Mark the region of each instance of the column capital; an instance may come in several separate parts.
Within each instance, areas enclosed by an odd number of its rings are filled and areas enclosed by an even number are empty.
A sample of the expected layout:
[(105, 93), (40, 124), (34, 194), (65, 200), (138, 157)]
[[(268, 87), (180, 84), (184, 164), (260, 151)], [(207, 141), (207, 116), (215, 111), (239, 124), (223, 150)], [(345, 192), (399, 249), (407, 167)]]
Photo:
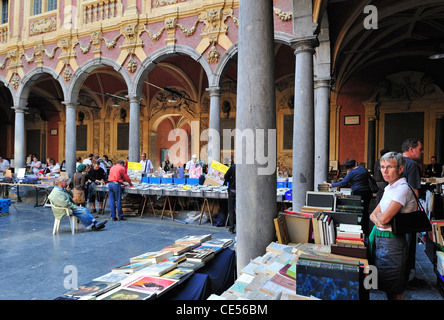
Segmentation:
[(63, 101), (62, 104), (63, 104), (68, 108), (73, 108), (75, 109), (78, 104), (78, 102), (76, 101)]
[(139, 103), (140, 105), (140, 96), (136, 95), (126, 95), (125, 97), (128, 99), (130, 103)]
[(319, 41), (316, 35), (311, 37), (301, 38), (291, 40), (291, 46), (294, 50), (294, 54), (296, 55), (303, 52), (307, 52), (312, 54), (316, 51), (313, 49), (319, 45)]
[(29, 109), (27, 107), (19, 106), (13, 106), (12, 108), (15, 112), (16, 113), (23, 113), (27, 110)]
[(220, 87), (210, 86), (212, 87), (207, 88), (206, 91), (209, 92), (210, 97), (213, 96), (219, 96), (221, 95), (221, 91)]

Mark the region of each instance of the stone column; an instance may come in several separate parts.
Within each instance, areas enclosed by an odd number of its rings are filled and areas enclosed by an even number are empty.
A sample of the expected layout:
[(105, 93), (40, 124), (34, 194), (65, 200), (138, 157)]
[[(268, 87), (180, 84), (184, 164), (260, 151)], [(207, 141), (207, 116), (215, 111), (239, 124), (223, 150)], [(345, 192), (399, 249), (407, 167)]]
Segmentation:
[(22, 107), (18, 106), (14, 107), (15, 113), (15, 127), (14, 150), (14, 172), (17, 172), (17, 168), (25, 168), (26, 157), (25, 142), (25, 128), (24, 113), (26, 109)]
[(63, 102), (66, 106), (66, 123), (65, 146), (65, 157), (66, 171), (70, 179), (76, 171), (76, 109), (77, 103), (67, 102)]
[[(254, 258), (264, 254), (267, 247), (276, 237), (273, 220), (276, 214), (276, 159), (269, 160), (265, 163), (261, 158), (264, 151), (276, 155), (276, 114), (274, 66), (275, 66), (274, 47), (273, 1), (267, 0), (241, 0), (239, 4), (239, 34), (237, 103), (235, 156), (237, 195), (236, 204), (237, 266), (238, 272)], [(274, 139), (268, 140), (270, 135), (274, 135)], [(245, 140), (254, 141), (246, 144)]]
[(294, 46), (296, 59), (295, 78), (294, 128), (293, 139), (293, 205), (293, 211), (299, 211), (305, 205), (306, 191), (314, 191), (314, 96), (313, 73), (313, 58), (315, 42), (315, 37), (295, 41)]
[(211, 87), (207, 89), (210, 95), (210, 101), (209, 124), (208, 149), (208, 165), (210, 165), (212, 160), (220, 162), (220, 146), (221, 142), (220, 125), (220, 95), (221, 95), (219, 87)]
[[(129, 131), (129, 162), (140, 162), (140, 119), (139, 121), (140, 115), (140, 104), (139, 100), (137, 96), (129, 96), (130, 104), (130, 108)], [(147, 158), (151, 158), (149, 154), (147, 154)]]
[(314, 121), (315, 131), (314, 135), (315, 139), (314, 178), (314, 187), (317, 191), (317, 185), (327, 180), (329, 167), (329, 134), (330, 112), (330, 80), (317, 80), (314, 85), (316, 98), (316, 102), (314, 108), (315, 117)]

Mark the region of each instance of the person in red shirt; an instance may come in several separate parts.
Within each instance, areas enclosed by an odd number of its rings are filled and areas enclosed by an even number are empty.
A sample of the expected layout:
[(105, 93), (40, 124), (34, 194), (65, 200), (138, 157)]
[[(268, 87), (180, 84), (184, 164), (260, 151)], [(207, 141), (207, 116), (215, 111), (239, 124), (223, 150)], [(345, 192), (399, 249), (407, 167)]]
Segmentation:
[[(125, 167), (125, 163), (123, 160), (119, 160), (116, 165), (112, 166), (109, 173), (108, 180), (109, 201), (111, 212), (111, 216), (113, 221), (120, 220), (125, 220), (123, 216), (122, 206), (121, 199), (122, 190), (122, 186), (124, 182), (128, 182), (131, 187), (133, 186), (131, 180), (127, 174)], [(115, 216), (117, 211), (117, 217)]]

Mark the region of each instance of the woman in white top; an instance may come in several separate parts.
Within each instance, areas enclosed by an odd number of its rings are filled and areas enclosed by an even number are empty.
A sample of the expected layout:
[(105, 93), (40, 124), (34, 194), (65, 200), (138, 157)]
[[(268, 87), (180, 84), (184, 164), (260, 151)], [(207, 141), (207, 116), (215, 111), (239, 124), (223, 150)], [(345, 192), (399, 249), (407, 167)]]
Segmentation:
[(401, 214), (407, 212), (413, 212), (416, 208), (416, 199), (405, 178), (401, 177), (402, 172), (404, 168), (405, 160), (401, 153), (389, 152), (381, 157), (380, 162), (380, 169), (384, 179), (389, 184), (385, 187), (383, 196), (380, 202), (371, 214), (370, 219), (375, 225), (375, 240), (376, 250), (375, 263), (378, 273), (378, 289), (385, 291), (389, 300), (403, 300), (405, 287), (405, 272), (407, 257), (407, 244), (405, 236), (396, 236), (392, 233), (390, 222), (396, 214)]
[(38, 160), (36, 156), (34, 156), (31, 163), (30, 168), (31, 166), (32, 171), (34, 174), (38, 174), (42, 167), (42, 165), (41, 161)]
[(60, 174), (61, 170), (60, 166), (52, 157), (50, 160), (50, 173), (48, 174), (52, 175), (56, 174)]

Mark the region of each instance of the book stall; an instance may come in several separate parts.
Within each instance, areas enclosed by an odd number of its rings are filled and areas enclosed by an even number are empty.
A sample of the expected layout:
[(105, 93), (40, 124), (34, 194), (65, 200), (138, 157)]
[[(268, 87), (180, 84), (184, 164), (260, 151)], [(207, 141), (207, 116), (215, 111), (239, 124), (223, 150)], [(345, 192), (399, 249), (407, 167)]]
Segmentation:
[[(227, 186), (224, 186), (222, 178), (228, 167), (216, 161), (212, 161), (207, 174), (202, 175), (198, 178), (182, 177), (176, 177), (170, 173), (166, 174), (162, 171), (157, 171), (154, 173), (133, 182), (133, 188), (125, 184), (122, 190), (123, 196), (122, 204), (130, 206), (131, 210), (124, 211), (124, 215), (138, 215), (141, 219), (146, 212), (156, 217), (156, 211), (153, 204), (161, 200), (162, 206), (160, 217), (162, 220), (165, 215), (170, 216), (174, 222), (174, 216), (180, 209), (180, 203), (192, 200), (197, 200), (199, 204), (198, 209), (200, 212), (199, 225), (203, 217), (206, 212), (212, 226), (213, 224), (212, 217), (219, 200), (228, 200), (228, 195)], [(287, 207), (291, 202), (291, 182), (287, 182), (288, 177), (277, 183), (276, 194), (276, 200), (279, 204), (284, 203)], [(105, 202), (101, 214), (103, 214), (108, 197), (108, 185), (96, 185), (96, 191), (105, 191)], [(131, 174), (134, 175), (136, 170), (132, 169)], [(134, 207), (138, 207), (136, 211)]]
[(204, 300), (214, 293), (220, 293), (233, 284), (235, 275), (235, 252), (229, 248), (233, 243), (233, 239), (213, 239), (210, 234), (183, 237), (157, 251), (149, 251), (130, 258), (128, 262), (115, 268), (107, 273), (75, 288), (68, 290), (55, 300), (151, 300), (155, 299), (176, 300)]
[(16, 193), (17, 198), (17, 202), (21, 202), (20, 189), (25, 189), (24, 192), (28, 188), (34, 188), (35, 192), (35, 207), (39, 206), (39, 192), (44, 190), (44, 198), (41, 206), (47, 205), (47, 198), (54, 186), (56, 177), (60, 175), (26, 174), (26, 168), (19, 168), (16, 173), (12, 173), (11, 170), (7, 170), (5, 173), (0, 176), (0, 185), (3, 189), (2, 196), (5, 198), (9, 198), (9, 191)]
[(368, 273), (367, 249), (364, 243), (363, 235), (361, 227), (358, 223), (358, 212), (338, 211), (337, 205), (356, 206), (356, 198), (334, 192), (321, 192), (307, 192), (306, 204), (300, 212), (295, 212), (288, 210), (279, 213), (278, 217), (274, 219), (277, 241), (269, 244), (266, 249), (264, 255), (255, 258), (246, 266), (240, 270), (239, 276), (231, 287), (221, 294), (213, 294), (207, 299), (212, 300), (368, 300), (369, 292), (363, 286), (364, 280)]

